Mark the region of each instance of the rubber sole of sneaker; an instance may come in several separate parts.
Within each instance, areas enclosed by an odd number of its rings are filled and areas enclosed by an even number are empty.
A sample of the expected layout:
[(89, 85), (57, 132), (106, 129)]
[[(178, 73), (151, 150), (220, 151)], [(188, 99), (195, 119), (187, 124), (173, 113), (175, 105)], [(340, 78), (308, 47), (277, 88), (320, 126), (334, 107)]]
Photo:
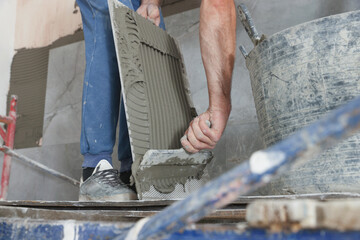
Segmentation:
[(114, 202), (119, 201), (123, 201), (138, 200), (137, 195), (134, 193), (126, 193), (124, 194), (119, 194), (110, 196), (98, 197), (91, 197), (87, 195), (79, 195), (79, 201), (112, 201)]

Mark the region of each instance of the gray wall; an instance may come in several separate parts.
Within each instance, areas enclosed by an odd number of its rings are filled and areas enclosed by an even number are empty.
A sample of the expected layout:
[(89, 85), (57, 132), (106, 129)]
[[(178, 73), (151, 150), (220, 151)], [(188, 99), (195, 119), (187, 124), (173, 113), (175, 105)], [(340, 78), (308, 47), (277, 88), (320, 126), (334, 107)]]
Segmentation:
[[(45, 111), (43, 143), (42, 147), (18, 150), (22, 153), (72, 177), (80, 178), (82, 157), (79, 152), (81, 90), (84, 68), (84, 42), (69, 45), (51, 50), (50, 55)], [(210, 173), (213, 178), (248, 158), (252, 152), (261, 149), (263, 145), (259, 131), (250, 82), (244, 59), (237, 49), (233, 80), (232, 97), (233, 109), (225, 133), (214, 151), (216, 158), (210, 166)], [(360, 0), (301, 0), (297, 1), (287, 0), (244, 0), (252, 15), (259, 32), (270, 35), (291, 26), (318, 18), (337, 13), (360, 9)], [(198, 31), (199, 27), (199, 9), (195, 9), (165, 18), (167, 31), (179, 41), (184, 57), (194, 103), (199, 113), (205, 111), (208, 105), (208, 99), (205, 75), (200, 56)], [(13, 159), (8, 199), (71, 200), (77, 200), (78, 189), (65, 182), (56, 179), (24, 165), (17, 160)], [(252, 45), (239, 21), (237, 21), (237, 47), (241, 44), (250, 52)], [(235, 1), (238, 5), (241, 1)]]
[[(82, 157), (80, 154), (80, 145), (79, 143), (80, 133), (82, 82), (85, 66), (85, 53), (84, 42), (80, 42), (50, 50), (46, 91), (42, 145), (41, 147), (21, 149), (18, 149), (18, 152), (47, 166), (74, 178), (79, 179), (81, 172)], [(17, 159), (13, 157), (12, 162), (8, 199), (25, 200), (29, 199), (48, 200), (76, 200), (78, 196), (78, 188), (68, 183), (26, 165)]]

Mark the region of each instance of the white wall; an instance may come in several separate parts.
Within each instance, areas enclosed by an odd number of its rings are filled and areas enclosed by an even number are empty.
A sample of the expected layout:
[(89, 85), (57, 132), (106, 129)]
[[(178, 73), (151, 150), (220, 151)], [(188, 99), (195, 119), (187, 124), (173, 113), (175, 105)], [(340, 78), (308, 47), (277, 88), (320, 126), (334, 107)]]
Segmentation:
[(49, 45), (58, 39), (65, 36), (70, 35), (82, 28), (81, 16), (79, 8), (75, 6), (75, 0), (63, 0), (59, 1), (43, 0), (17, 0), (15, 44), (15, 49), (26, 48), (35, 48), (47, 46)]
[(15, 53), (14, 48), (15, 29), (16, 9), (16, 0), (0, 0), (0, 29), (1, 33), (0, 42), (0, 114), (5, 116), (6, 112), (6, 104), (7, 96), (9, 88), (10, 75), (11, 65), (12, 59)]
[[(11, 64), (15, 53), (15, 49), (39, 47), (46, 46), (61, 37), (73, 33), (81, 27), (81, 22), (80, 11), (73, 11), (79, 9), (74, 6), (74, 0), (55, 1), (41, 0), (0, 0), (0, 89), (0, 115), (6, 115), (6, 106), (7, 96), (9, 88)], [(35, 29), (31, 26), (38, 26), (37, 31), (32, 31)]]

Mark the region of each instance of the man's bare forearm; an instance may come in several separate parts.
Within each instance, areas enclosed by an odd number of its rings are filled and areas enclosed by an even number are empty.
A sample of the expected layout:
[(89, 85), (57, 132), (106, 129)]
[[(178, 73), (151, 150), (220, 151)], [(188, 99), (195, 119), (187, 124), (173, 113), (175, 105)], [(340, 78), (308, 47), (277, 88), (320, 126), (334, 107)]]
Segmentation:
[(200, 43), (202, 58), (207, 78), (209, 95), (209, 108), (215, 110), (221, 110), (230, 112), (231, 108), (231, 82), (235, 56), (236, 32), (236, 15), (234, 1), (232, 0), (203, 0), (200, 9)]
[[(231, 82), (235, 56), (236, 31), (236, 19), (235, 6), (233, 0), (202, 0), (200, 11), (200, 47), (208, 85), (209, 99), (209, 108), (192, 121), (181, 140), (183, 147), (189, 152), (194, 153), (204, 149), (213, 149), (221, 137), (226, 126), (231, 109)], [(207, 125), (211, 122), (211, 128)]]

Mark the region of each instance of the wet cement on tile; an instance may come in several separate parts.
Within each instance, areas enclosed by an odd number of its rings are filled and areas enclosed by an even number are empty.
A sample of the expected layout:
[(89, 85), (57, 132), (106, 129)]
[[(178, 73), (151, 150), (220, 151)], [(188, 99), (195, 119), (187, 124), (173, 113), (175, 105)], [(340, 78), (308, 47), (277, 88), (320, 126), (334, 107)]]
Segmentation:
[[(134, 162), (132, 168), (133, 174), (137, 171), (144, 154), (150, 149), (177, 149), (181, 147), (180, 140), (192, 119), (197, 115), (191, 100), (189, 86), (186, 76), (182, 56), (176, 41), (164, 31), (131, 10), (116, 1), (109, 1), (109, 5), (112, 22), (115, 43), (117, 51), (122, 86), (123, 90), (125, 107)], [(186, 171), (190, 170), (189, 166), (184, 165), (181, 170)], [(138, 188), (137, 177), (135, 173), (134, 177)], [(163, 176), (167, 176), (165, 171)], [(159, 185), (158, 189), (163, 189)]]

